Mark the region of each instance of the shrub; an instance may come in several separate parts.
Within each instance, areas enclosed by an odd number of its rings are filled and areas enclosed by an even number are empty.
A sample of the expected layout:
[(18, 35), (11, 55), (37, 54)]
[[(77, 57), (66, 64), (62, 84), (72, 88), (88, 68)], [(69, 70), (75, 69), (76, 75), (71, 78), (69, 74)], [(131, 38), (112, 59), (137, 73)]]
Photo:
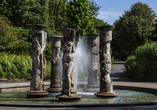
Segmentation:
[(136, 73), (138, 70), (138, 63), (135, 61), (137, 60), (135, 56), (129, 56), (127, 59), (126, 64), (125, 62), (125, 66), (127, 70), (127, 76), (133, 78), (134, 78), (135, 75), (137, 78), (137, 73)]
[(135, 51), (135, 56), (128, 57), (126, 62), (125, 66), (127, 70), (127, 76), (137, 79), (139, 79), (145, 81), (157, 81), (157, 43), (155, 42), (153, 43), (146, 43), (145, 45), (138, 47)]
[(12, 54), (8, 55), (5, 53), (1, 53), (0, 56), (0, 78), (15, 79), (15, 78), (22, 79), (22, 78), (27, 79), (31, 79), (32, 67), (32, 60), (29, 56), (23, 55), (18, 55)]
[[(32, 79), (32, 75), (31, 77), (32, 71), (32, 60), (31, 56), (26, 55), (22, 55), (10, 54), (3, 52), (4, 53), (0, 53), (0, 79), (4, 78), (11, 79), (16, 79), (14, 78), (21, 79)], [(46, 68), (46, 77), (47, 79), (51, 77), (51, 65), (50, 61), (47, 61)]]
[(0, 16), (0, 51), (3, 51), (8, 50), (15, 47), (18, 43), (18, 35), (15, 31), (15, 29), (12, 25), (10, 21), (5, 17), (4, 16)]

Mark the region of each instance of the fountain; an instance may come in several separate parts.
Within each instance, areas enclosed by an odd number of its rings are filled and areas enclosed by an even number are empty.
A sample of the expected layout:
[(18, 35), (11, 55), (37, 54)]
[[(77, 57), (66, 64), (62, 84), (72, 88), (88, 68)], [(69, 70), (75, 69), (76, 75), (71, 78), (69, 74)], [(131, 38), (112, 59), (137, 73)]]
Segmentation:
[(76, 92), (75, 76), (75, 63), (74, 54), (73, 54), (75, 51), (75, 42), (76, 30), (69, 28), (65, 28), (60, 30), (63, 35), (63, 57), (62, 61), (63, 69), (63, 73), (62, 90), (62, 94), (56, 96), (57, 98), (62, 99), (79, 99), (83, 96), (76, 94), (77, 90)]
[[(135, 87), (113, 86), (111, 80), (110, 76), (111, 68), (110, 45), (112, 38), (112, 29), (115, 27), (111, 25), (103, 26), (98, 26), (97, 28), (100, 32), (100, 48), (102, 51), (100, 54), (101, 69), (100, 86), (100, 91), (94, 95), (94, 92), (83, 92), (83, 90), (76, 90), (75, 77), (74, 57), (75, 47), (74, 41), (76, 30), (70, 28), (60, 29), (63, 35), (63, 73), (62, 90), (62, 94), (58, 93), (49, 93), (44, 90), (43, 85), (44, 84), (43, 79), (45, 76), (45, 65), (46, 61), (44, 59), (42, 54), (46, 45), (46, 34), (43, 30), (48, 26), (42, 25), (29, 25), (32, 29), (32, 35), (33, 47), (34, 49), (32, 59), (33, 57), (33, 65), (32, 80), (30, 86), (30, 90), (26, 92), (26, 94), (24, 90), (10, 93), (0, 93), (0, 106), (7, 106), (30, 107), (105, 107), (122, 106), (145, 105), (152, 105), (157, 104), (157, 94), (156, 96), (157, 89), (141, 88)], [(53, 89), (52, 92), (58, 92), (61, 90), (59, 77), (60, 71), (54, 71), (60, 68), (57, 64), (59, 61), (60, 41), (62, 36), (50, 36), (51, 42), (53, 42), (51, 47), (52, 51), (52, 62), (51, 60), (52, 66), (51, 75), (56, 77), (51, 79), (51, 84), (46, 86), (50, 86), (47, 90)], [(97, 34), (94, 35), (90, 34), (86, 35), (87, 36), (92, 36), (94, 37), (89, 37), (91, 41), (87, 41), (92, 43), (90, 49), (88, 46), (88, 52), (93, 54), (89, 58), (90, 64), (98, 65), (94, 58), (98, 55), (97, 44), (99, 40), (93, 40), (98, 38)], [(98, 83), (94, 83), (89, 80), (93, 78), (97, 79), (97, 72), (94, 73), (96, 77), (88, 74), (88, 79), (87, 87), (91, 87), (89, 85), (96, 85), (96, 88)], [(0, 92), (4, 91), (1, 89), (13, 89), (13, 87), (9, 88), (0, 88)], [(34, 96), (38, 98), (30, 98), (29, 96)], [(70, 100), (68, 99), (81, 99), (79, 100)], [(25, 96), (25, 94), (29, 97), (27, 99)], [(47, 96), (45, 97), (39, 98), (41, 96)], [(100, 98), (96, 96), (104, 96)], [(58, 99), (66, 99), (63, 101)], [(85, 88), (90, 90), (92, 88)], [(111, 96), (106, 98), (103, 97), (109, 96)], [(16, 89), (21, 87), (15, 87)], [(112, 96), (118, 96), (116, 97), (111, 97)], [(114, 92), (112, 91), (114, 87)], [(97, 67), (93, 66), (97, 69)]]
[(30, 90), (25, 93), (28, 97), (37, 97), (44, 96), (48, 95), (48, 92), (44, 90), (44, 84), (43, 80), (46, 75), (45, 69), (46, 61), (43, 57), (43, 52), (46, 46), (47, 37), (47, 33), (43, 31), (45, 30), (44, 29), (48, 27), (49, 26), (43, 25), (36, 24), (32, 25), (29, 25), (29, 26), (32, 30), (32, 40), (33, 50), (34, 48), (32, 58), (33, 59), (32, 66), (33, 64), (32, 69), (32, 80), (30, 84)]
[(87, 60), (88, 60), (87, 68), (89, 69), (87, 69), (88, 75), (88, 80), (86, 89), (83, 90), (86, 92), (97, 92), (99, 89), (99, 82), (98, 78), (99, 64), (99, 35), (97, 34), (85, 34), (87, 35), (82, 35), (86, 37), (87, 37), (87, 52), (89, 55)]
[(50, 88), (47, 89), (48, 92), (61, 92), (62, 88), (61, 87), (61, 65), (60, 58), (59, 54), (60, 54), (61, 41), (60, 40), (64, 37), (60, 36), (49, 36), (49, 38), (51, 41), (52, 58), (51, 61), (51, 83)]

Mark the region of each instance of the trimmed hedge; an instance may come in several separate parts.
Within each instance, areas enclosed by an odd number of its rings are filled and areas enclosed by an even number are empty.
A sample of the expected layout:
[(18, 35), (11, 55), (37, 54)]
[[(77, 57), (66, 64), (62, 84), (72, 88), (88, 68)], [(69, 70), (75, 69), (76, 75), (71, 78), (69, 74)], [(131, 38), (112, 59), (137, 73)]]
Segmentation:
[(146, 43), (145, 45), (138, 47), (135, 51), (135, 55), (133, 56), (128, 57), (126, 62), (125, 65), (127, 72), (127, 76), (132, 78), (141, 80), (142, 81), (157, 81), (157, 42), (152, 42), (154, 43)]

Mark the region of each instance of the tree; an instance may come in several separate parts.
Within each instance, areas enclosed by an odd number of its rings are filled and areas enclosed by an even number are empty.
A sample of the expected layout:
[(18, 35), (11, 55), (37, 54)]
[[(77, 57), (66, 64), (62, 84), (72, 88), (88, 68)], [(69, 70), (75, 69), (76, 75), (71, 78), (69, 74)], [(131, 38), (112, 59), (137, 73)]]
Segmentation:
[(0, 5), (0, 7), (1, 15), (5, 15), (13, 24), (13, 25), (18, 27), (22, 27), (27, 28), (25, 27), (29, 24), (34, 24), (32, 23), (36, 24), (38, 23), (39, 24), (49, 24), (47, 23), (48, 17), (48, 13), (47, 15), (48, 7), (48, 0), (1, 0)]
[(118, 52), (123, 54), (128, 55), (132, 54), (137, 47), (141, 45), (142, 45), (150, 40), (150, 35), (151, 37), (152, 33), (151, 31), (154, 29), (153, 22), (154, 24), (155, 15), (154, 11), (146, 4), (142, 4), (141, 2), (138, 2), (133, 5), (132, 5), (130, 10), (125, 12), (118, 20), (114, 22), (115, 28), (113, 32), (113, 43), (112, 41), (113, 52)]
[(31, 53), (30, 49), (32, 48), (31, 45), (32, 40), (31, 37), (31, 32), (29, 30), (28, 25), (31, 24), (43, 24), (48, 25), (48, 4), (49, 0), (1, 0), (0, 3), (0, 9), (1, 15), (3, 15), (9, 19), (13, 25), (14, 29), (19, 33), (19, 48), (18, 46), (17, 51), (25, 51), (29, 50), (27, 54), (31, 54)]
[(55, 34), (59, 35), (60, 34), (59, 29), (64, 28), (65, 24), (66, 26), (66, 21), (67, 17), (66, 19), (66, 14), (67, 0), (50, 0), (49, 3), (49, 9), (48, 7), (49, 11), (49, 29), (48, 27), (49, 31), (48, 34), (52, 34), (51, 35)]
[(89, 0), (89, 11), (91, 12), (90, 16), (97, 17), (99, 13), (98, 11), (100, 10), (101, 6), (99, 6), (96, 4), (97, 3), (93, 1), (95, 0)]
[(153, 41), (157, 41), (157, 20), (156, 18), (154, 25), (152, 25), (156, 28), (151, 32), (153, 33), (150, 37), (151, 40)]
[(54, 28), (57, 29), (63, 28), (65, 23), (66, 17), (66, 12), (67, 0), (50, 0), (49, 3), (49, 15), (50, 19), (49, 17), (50, 21), (52, 19), (54, 23)]
[(10, 21), (5, 17), (0, 17), (0, 52), (5, 51), (9, 51), (12, 49), (10, 48), (14, 48), (19, 42), (18, 41), (18, 35), (15, 31)]
[(76, 35), (76, 41), (78, 41), (78, 38), (82, 36), (85, 33), (94, 33), (97, 31), (94, 28), (94, 26), (93, 17), (90, 17), (89, 6), (89, 2), (86, 0), (72, 0), (74, 1), (69, 1), (67, 8), (67, 16), (66, 14), (67, 18), (67, 27), (74, 28), (72, 29), (77, 29), (79, 30)]

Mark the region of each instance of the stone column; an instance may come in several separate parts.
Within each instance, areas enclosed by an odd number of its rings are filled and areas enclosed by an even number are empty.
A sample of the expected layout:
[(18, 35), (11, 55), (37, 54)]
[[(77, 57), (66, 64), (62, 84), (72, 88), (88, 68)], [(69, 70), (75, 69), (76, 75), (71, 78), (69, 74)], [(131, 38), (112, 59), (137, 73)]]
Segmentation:
[(43, 31), (45, 30), (44, 29), (48, 27), (49, 26), (37, 24), (32, 24), (34, 25), (29, 25), (29, 26), (32, 30), (32, 40), (33, 52), (32, 57), (33, 61), (32, 68), (32, 79), (30, 83), (30, 90), (25, 93), (28, 97), (37, 97), (44, 96), (48, 95), (48, 92), (42, 89), (44, 89), (44, 84), (43, 80), (46, 74), (45, 72), (44, 74), (45, 64), (46, 62), (44, 58), (43, 57), (43, 52), (46, 46), (47, 37), (47, 33)]
[(61, 87), (61, 65), (60, 58), (59, 54), (60, 54), (61, 43), (61, 39), (64, 37), (60, 36), (49, 36), (49, 38), (51, 41), (52, 58), (51, 61), (51, 83), (50, 88), (47, 89), (48, 92), (61, 92), (62, 88)]
[(87, 38), (87, 49), (89, 56), (87, 60), (88, 64), (87, 63), (88, 80), (86, 89), (83, 90), (86, 92), (98, 92), (99, 90), (99, 82), (98, 78), (99, 64), (99, 35), (97, 34), (87, 34), (82, 36), (88, 37)]
[(112, 81), (110, 77), (111, 69), (111, 61), (110, 48), (110, 44), (112, 40), (112, 30), (113, 30), (115, 26), (113, 25), (106, 25), (104, 26), (97, 26), (98, 31), (99, 29), (100, 37), (100, 47), (101, 51), (100, 56), (100, 67), (101, 71), (100, 82), (100, 92), (99, 92), (94, 95), (101, 96), (105, 96), (105, 97), (109, 96), (109, 97), (113, 96), (117, 96), (118, 94), (117, 95), (114, 91), (113, 93), (113, 88)]
[(62, 63), (63, 69), (63, 73), (62, 78), (63, 76), (62, 87), (62, 94), (56, 96), (57, 98), (62, 99), (79, 99), (83, 96), (76, 94), (77, 90), (76, 92), (75, 74), (75, 61), (74, 57), (75, 47), (75, 42), (76, 30), (74, 29), (69, 28), (65, 28), (60, 30), (63, 35), (63, 56)]

